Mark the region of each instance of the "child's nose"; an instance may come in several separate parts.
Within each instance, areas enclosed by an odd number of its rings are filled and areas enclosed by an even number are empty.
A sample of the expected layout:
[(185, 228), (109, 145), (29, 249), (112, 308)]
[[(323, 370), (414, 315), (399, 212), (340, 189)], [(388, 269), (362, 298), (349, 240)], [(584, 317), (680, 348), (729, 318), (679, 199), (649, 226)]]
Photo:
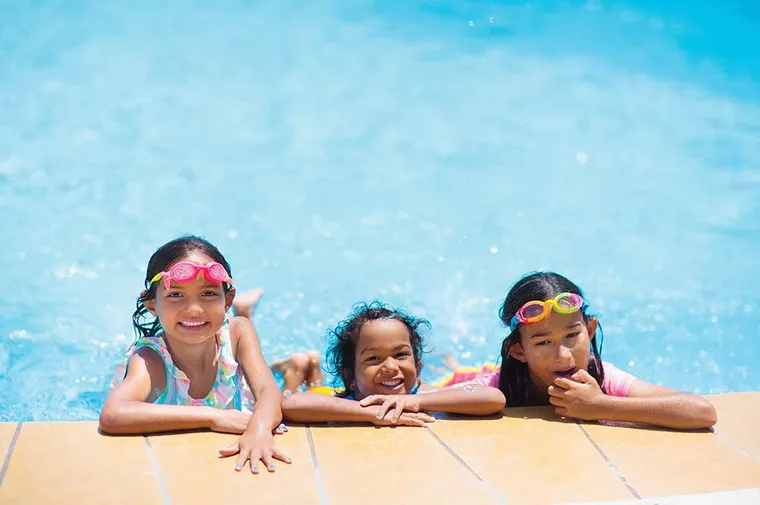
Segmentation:
[(190, 297), (187, 304), (186, 309), (187, 312), (193, 315), (199, 314), (203, 312), (201, 301), (199, 299)]
[(561, 344), (558, 351), (558, 360), (563, 363), (567, 362), (571, 362), (573, 358), (571, 350), (567, 347)]
[(398, 369), (398, 366), (396, 362), (392, 357), (389, 357), (383, 362), (382, 367), (383, 371), (387, 370), (394, 371)]

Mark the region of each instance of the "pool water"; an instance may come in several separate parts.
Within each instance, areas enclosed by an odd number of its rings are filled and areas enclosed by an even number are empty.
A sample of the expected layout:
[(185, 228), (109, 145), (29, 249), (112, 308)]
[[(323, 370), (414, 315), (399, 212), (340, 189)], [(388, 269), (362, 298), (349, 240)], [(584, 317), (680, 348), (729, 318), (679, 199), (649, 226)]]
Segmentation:
[[(431, 320), (427, 364), (438, 365), (446, 352), (471, 365), (495, 359), (505, 333), (496, 314), (510, 285), (527, 270), (555, 269), (583, 287), (605, 330), (604, 358), (644, 379), (699, 393), (760, 390), (760, 253), (760, 9), (752, 2), (583, 2), (387, 1), (305, 2), (297, 9), (275, 1), (169, 2), (47, 1), (6, 3), (0, 23), (0, 259), (5, 266), (0, 301), (0, 421), (96, 419), (116, 364), (133, 339), (130, 319), (149, 256), (161, 244), (182, 233), (199, 233), (214, 242), (229, 259), (239, 289), (266, 288), (255, 320), (268, 361), (311, 347), (324, 351), (326, 330), (347, 315), (353, 302), (380, 298)], [(442, 372), (428, 365), (423, 376), (430, 381)]]

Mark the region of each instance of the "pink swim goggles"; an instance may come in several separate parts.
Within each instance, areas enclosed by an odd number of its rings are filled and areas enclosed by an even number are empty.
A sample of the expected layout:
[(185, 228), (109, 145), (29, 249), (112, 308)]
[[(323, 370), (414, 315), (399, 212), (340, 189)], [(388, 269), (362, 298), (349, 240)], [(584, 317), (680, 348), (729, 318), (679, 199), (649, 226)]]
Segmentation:
[(574, 293), (565, 292), (557, 295), (555, 298), (544, 301), (536, 300), (525, 303), (512, 318), (510, 322), (510, 331), (514, 331), (519, 324), (529, 324), (541, 321), (546, 318), (551, 309), (560, 314), (568, 314), (576, 312), (579, 310), (584, 310), (588, 307), (588, 303), (579, 295)]
[(153, 277), (146, 287), (149, 289), (153, 283), (163, 278), (164, 282), (165, 288), (169, 289), (171, 281), (182, 282), (187, 282), (195, 279), (201, 272), (205, 276), (207, 280), (215, 284), (227, 283), (231, 287), (233, 283), (232, 279), (228, 274), (224, 266), (217, 262), (210, 262), (205, 265), (200, 265), (187, 261), (182, 261), (175, 264), (166, 271), (160, 272)]

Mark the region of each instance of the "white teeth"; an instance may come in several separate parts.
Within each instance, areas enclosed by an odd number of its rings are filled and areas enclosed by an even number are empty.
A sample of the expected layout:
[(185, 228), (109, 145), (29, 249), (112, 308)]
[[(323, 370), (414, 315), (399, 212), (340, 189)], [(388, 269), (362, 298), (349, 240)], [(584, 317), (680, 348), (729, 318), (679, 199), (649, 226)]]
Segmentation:
[(381, 381), (381, 384), (387, 387), (396, 387), (402, 383), (404, 381), (398, 380), (396, 381)]
[(188, 326), (193, 327), (201, 326), (205, 324), (205, 322), (184, 322), (184, 321), (180, 323), (184, 326)]

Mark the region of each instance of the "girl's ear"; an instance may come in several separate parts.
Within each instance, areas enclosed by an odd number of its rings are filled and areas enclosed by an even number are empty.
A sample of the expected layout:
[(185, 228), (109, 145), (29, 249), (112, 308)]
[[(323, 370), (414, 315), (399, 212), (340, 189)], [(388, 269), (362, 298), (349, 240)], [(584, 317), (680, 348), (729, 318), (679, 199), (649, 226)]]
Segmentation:
[(233, 285), (225, 295), (225, 312), (229, 310), (233, 303), (235, 297), (236, 291), (235, 287)]
[(150, 296), (148, 291), (145, 290), (140, 293), (140, 298), (144, 300), (143, 303), (147, 310), (155, 317), (157, 317), (157, 312), (155, 306), (155, 299), (145, 299), (145, 297)]
[(596, 331), (598, 327), (598, 321), (596, 318), (592, 317), (588, 320), (587, 326), (587, 330), (589, 335), (589, 339), (592, 340), (594, 339)]
[(508, 352), (510, 356), (518, 361), (525, 363), (527, 362), (527, 358), (525, 356), (524, 350), (521, 343), (515, 343), (510, 347)]

